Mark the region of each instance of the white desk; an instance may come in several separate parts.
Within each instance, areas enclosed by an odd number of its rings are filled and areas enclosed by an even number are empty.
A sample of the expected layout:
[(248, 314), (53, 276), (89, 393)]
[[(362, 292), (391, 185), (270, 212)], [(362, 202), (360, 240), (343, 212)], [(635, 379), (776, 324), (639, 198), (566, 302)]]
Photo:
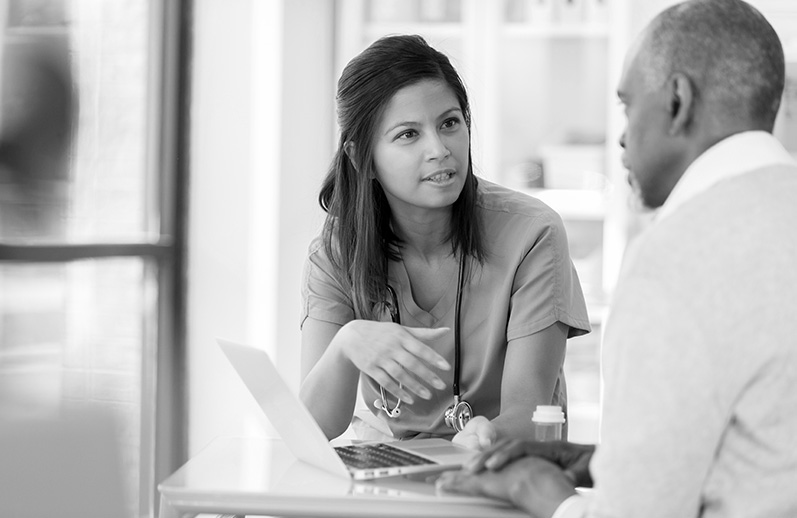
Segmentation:
[(331, 475), (296, 460), (278, 439), (254, 438), (218, 438), (160, 484), (160, 518), (175, 518), (205, 513), (218, 513), (236, 515), (259, 515), (315, 517), (386, 517), (517, 518), (527, 516), (516, 510), (486, 499), (436, 493), (433, 484), (397, 477), (371, 482), (359, 482)]

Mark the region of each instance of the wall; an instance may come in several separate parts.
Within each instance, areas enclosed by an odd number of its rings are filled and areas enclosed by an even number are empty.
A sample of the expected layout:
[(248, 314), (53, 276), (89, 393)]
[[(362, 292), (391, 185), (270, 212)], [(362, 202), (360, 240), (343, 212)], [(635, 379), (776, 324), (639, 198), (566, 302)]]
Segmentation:
[(188, 286), (189, 454), (194, 454), (217, 435), (258, 434), (269, 428), (215, 343), (216, 335), (267, 349), (292, 386), (298, 388), (299, 366), (299, 286), (306, 247), (323, 220), (314, 198), (331, 155), (333, 87), (331, 81), (332, 2), (325, 0), (258, 1), (254, 0), (196, 0), (195, 9), (191, 159)]
[(282, 69), (282, 121), (280, 134), (281, 144), (280, 229), (278, 246), (279, 254), (279, 303), (277, 323), (277, 364), (296, 390), (299, 386), (300, 334), (299, 326), (300, 288), (304, 260), (309, 243), (318, 233), (323, 223), (323, 213), (317, 202), (319, 188), (331, 160), (336, 136), (334, 132), (334, 101), (336, 86), (333, 69), (334, 58), (334, 3), (327, 0), (290, 0), (284, 2), (284, 61)]

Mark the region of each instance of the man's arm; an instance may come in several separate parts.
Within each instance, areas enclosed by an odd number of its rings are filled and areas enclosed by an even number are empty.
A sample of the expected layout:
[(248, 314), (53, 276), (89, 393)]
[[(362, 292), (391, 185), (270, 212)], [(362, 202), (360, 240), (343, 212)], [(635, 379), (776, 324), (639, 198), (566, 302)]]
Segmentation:
[(438, 488), (442, 490), (482, 495), (505, 500), (537, 517), (572, 518), (582, 517), (586, 505), (575, 492), (575, 486), (591, 486), (592, 482), (589, 472), (589, 464), (595, 446), (558, 442), (510, 441), (506, 440), (500, 442), (493, 448), (479, 456), (459, 472), (446, 472), (438, 480)]
[(526, 456), (515, 460), (499, 471), (484, 470), (476, 474), (464, 471), (444, 472), (437, 482), (437, 489), (485, 496), (507, 501), (535, 517), (546, 518), (552, 517), (560, 505), (576, 493), (572, 483), (564, 474), (563, 470), (553, 463), (540, 457)]

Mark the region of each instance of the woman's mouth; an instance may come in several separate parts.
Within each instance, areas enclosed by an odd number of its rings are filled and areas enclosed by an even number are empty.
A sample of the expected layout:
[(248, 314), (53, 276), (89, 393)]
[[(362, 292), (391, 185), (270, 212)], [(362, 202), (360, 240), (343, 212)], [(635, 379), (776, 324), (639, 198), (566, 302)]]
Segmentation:
[(448, 169), (439, 171), (423, 179), (423, 181), (426, 181), (434, 183), (445, 183), (455, 175), (456, 171), (452, 169)]

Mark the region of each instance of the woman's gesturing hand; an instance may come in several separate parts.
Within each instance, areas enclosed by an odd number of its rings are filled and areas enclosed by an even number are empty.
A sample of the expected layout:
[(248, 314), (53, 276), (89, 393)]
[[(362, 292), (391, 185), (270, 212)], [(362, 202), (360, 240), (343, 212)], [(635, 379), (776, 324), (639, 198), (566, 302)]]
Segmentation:
[(386, 390), (411, 405), (415, 396), (429, 400), (432, 396), (431, 389), (441, 390), (445, 388), (443, 380), (435, 373), (435, 369), (450, 370), (450, 364), (441, 356), (425, 343), (442, 338), (449, 332), (450, 328), (412, 328), (389, 322), (377, 322), (365, 320), (354, 320), (342, 327), (335, 336), (330, 346), (336, 347), (361, 371), (372, 378)]

